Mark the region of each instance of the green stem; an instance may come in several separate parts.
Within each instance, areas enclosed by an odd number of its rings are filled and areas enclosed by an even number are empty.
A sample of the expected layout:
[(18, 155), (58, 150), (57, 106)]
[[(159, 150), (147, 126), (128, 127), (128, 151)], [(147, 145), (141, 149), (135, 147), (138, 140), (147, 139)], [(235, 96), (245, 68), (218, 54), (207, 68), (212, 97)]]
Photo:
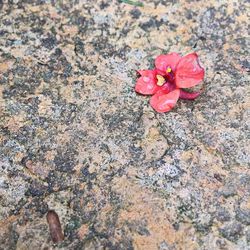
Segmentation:
[(121, 2), (132, 5), (140, 7), (143, 7), (144, 5), (142, 2), (129, 0), (120, 0), (120, 2)]

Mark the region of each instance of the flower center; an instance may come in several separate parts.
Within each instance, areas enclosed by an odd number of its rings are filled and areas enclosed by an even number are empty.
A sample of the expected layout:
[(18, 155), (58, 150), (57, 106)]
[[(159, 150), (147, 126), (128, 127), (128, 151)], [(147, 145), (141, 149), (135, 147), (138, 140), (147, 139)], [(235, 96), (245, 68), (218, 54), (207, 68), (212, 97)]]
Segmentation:
[(170, 73), (172, 71), (171, 67), (168, 66), (166, 70), (166, 73)]
[(166, 77), (169, 82), (173, 83), (174, 81), (174, 73), (171, 67), (169, 65), (166, 69)]
[(163, 85), (166, 81), (164, 77), (160, 75), (156, 75), (157, 81), (157, 85), (159, 86), (163, 86)]

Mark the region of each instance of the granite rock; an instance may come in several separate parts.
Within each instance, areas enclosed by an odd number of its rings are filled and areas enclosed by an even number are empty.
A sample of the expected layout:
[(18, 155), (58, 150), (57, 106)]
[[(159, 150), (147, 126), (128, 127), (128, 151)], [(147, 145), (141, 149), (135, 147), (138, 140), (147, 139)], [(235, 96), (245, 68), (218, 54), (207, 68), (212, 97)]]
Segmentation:
[[(246, 0), (232, 1), (203, 1), (167, 0), (143, 1), (143, 7), (113, 0), (81, 1), (54, 1), (2, 0), (0, 4), (0, 207), (0, 249), (194, 249), (247, 249), (249, 242), (249, 195), (250, 191), (249, 158), (249, 75), (248, 4)], [(193, 51), (197, 52), (206, 71), (203, 94), (196, 101), (180, 101), (171, 112), (163, 114), (154, 113), (148, 102), (150, 97), (137, 95), (134, 91), (137, 70), (153, 67), (154, 58), (161, 53), (178, 52), (184, 55)], [(55, 210), (59, 216), (66, 239), (55, 246), (51, 240), (45, 215), (49, 209)]]

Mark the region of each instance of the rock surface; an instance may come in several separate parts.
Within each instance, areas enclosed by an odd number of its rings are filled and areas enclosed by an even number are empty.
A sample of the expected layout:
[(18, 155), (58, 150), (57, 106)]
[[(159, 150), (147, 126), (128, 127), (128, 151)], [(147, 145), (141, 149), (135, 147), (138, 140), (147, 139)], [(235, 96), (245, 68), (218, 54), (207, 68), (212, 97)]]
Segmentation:
[[(250, 205), (249, 140), (249, 53), (247, 1), (241, 0), (202, 1), (170, 0), (143, 1), (144, 7), (139, 7), (113, 0), (79, 1), (5, 0), (0, 2), (0, 197), (0, 249), (170, 249), (248, 249), (250, 231), (249, 224)], [(198, 53), (206, 71), (203, 95), (194, 102), (180, 101), (174, 110), (165, 114), (156, 114), (148, 104), (149, 98), (137, 95), (134, 91), (137, 69), (151, 68), (156, 55), (175, 51), (184, 54), (194, 51)], [(65, 235), (65, 241), (53, 246), (49, 233), (46, 214), (50, 208), (58, 213)]]

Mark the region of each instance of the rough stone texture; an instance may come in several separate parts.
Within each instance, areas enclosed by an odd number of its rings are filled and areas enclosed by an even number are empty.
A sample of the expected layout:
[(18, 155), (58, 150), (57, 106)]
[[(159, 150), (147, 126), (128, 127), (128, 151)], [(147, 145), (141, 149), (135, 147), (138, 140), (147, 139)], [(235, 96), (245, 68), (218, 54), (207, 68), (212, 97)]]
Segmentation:
[[(249, 53), (247, 1), (241, 0), (200, 1), (172, 0), (145, 1), (144, 7), (137, 7), (117, 1), (88, 1), (2, 0), (0, 4), (0, 149), (1, 153), (0, 172), (0, 249), (169, 249), (249, 249), (250, 220), (249, 127)], [(174, 110), (165, 114), (156, 114), (148, 104), (149, 98), (137, 95), (133, 89), (136, 79), (135, 70), (152, 67), (154, 59), (158, 54), (176, 51), (185, 54), (196, 50), (206, 70), (203, 95), (194, 102), (180, 101)], [(54, 209), (59, 215), (65, 234), (65, 241), (57, 245), (52, 245), (46, 220), (47, 209)]]

